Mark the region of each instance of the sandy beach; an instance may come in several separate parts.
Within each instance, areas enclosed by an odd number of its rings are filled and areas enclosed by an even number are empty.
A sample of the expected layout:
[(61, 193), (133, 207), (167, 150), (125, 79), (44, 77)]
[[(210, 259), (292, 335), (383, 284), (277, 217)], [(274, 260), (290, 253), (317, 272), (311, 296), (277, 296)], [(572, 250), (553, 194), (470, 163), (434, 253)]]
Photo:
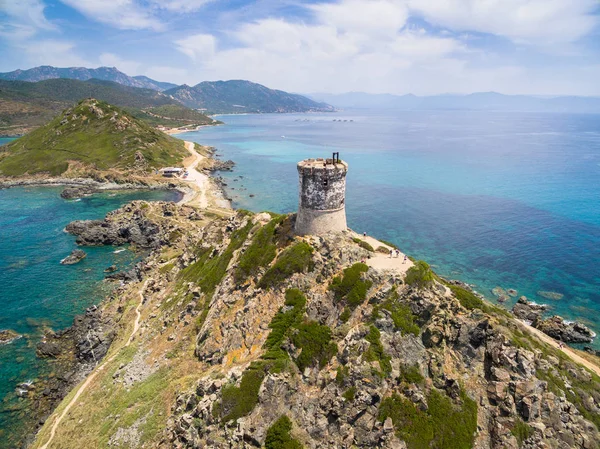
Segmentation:
[(187, 177), (180, 180), (189, 187), (181, 202), (193, 206), (219, 213), (227, 213), (232, 211), (231, 206), (221, 190), (211, 179), (208, 175), (199, 171), (198, 166), (207, 158), (195, 151), (195, 143), (188, 141), (184, 141), (186, 149), (190, 152), (191, 156), (184, 161), (184, 166), (188, 173)]

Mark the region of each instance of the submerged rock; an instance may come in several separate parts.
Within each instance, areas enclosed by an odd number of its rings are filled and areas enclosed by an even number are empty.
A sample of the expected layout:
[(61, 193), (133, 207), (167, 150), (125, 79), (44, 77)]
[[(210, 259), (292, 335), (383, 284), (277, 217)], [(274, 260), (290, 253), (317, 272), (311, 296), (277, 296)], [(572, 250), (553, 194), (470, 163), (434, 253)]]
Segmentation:
[(537, 294), (542, 297), (553, 300), (560, 300), (565, 296), (561, 293), (549, 291), (538, 291)]
[(70, 255), (63, 259), (62, 259), (60, 263), (64, 265), (70, 265), (75, 264), (79, 262), (84, 259), (87, 255), (83, 250), (77, 249), (72, 251)]

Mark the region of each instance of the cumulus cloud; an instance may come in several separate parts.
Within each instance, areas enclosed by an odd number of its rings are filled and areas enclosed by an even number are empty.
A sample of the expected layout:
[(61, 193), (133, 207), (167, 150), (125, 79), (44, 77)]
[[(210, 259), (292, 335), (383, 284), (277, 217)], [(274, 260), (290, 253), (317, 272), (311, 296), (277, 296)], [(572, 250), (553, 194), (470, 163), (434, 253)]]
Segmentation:
[(90, 19), (96, 21), (109, 25), (116, 28), (134, 30), (149, 29), (160, 30), (164, 28), (163, 24), (157, 19), (153, 15), (151, 10), (132, 0), (60, 0), (65, 4), (71, 7)]
[(88, 67), (92, 65), (90, 61), (79, 56), (75, 50), (75, 43), (63, 40), (47, 39), (43, 39), (21, 45), (22, 50), (32, 65), (52, 65), (62, 67), (77, 66), (84, 67)]
[(179, 40), (175, 41), (176, 48), (180, 51), (188, 56), (194, 61), (203, 61), (213, 56), (215, 52), (215, 44), (216, 40), (213, 35), (203, 34), (195, 34)]
[(152, 4), (155, 8), (170, 11), (176, 13), (187, 13), (199, 10), (205, 5), (214, 0), (151, 0)]
[(537, 44), (569, 43), (575, 41), (590, 32), (598, 23), (598, 16), (593, 13), (598, 7), (598, 0), (429, 0), (407, 0), (407, 4), (412, 12), (421, 16), (428, 22), (455, 30), (476, 31), (505, 37), (518, 42)]
[(20, 40), (32, 37), (40, 31), (56, 31), (57, 27), (46, 18), (44, 12), (45, 6), (43, 2), (39, 0), (24, 0), (18, 1), (0, 0), (0, 14), (4, 14), (7, 18), (0, 25), (0, 36), (14, 40)]

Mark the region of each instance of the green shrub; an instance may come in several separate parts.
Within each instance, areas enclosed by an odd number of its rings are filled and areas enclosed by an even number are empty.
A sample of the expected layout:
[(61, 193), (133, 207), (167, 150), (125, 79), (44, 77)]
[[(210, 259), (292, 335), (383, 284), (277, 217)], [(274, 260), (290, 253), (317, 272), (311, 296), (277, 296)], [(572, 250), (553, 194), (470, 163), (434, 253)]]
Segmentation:
[(356, 237), (352, 238), (353, 242), (358, 244), (361, 248), (365, 249), (371, 252), (373, 252), (375, 251), (371, 245), (367, 242), (358, 238), (354, 238)]
[(531, 437), (533, 433), (533, 429), (526, 423), (521, 420), (522, 419), (517, 418), (513, 427), (511, 430), (511, 433), (517, 440), (520, 447), (529, 437)]
[(272, 287), (294, 274), (314, 270), (314, 263), (312, 259), (313, 248), (307, 242), (300, 242), (282, 251), (275, 263), (264, 275), (258, 284), (259, 287), (268, 289)]
[(483, 300), (471, 292), (464, 288), (456, 285), (449, 284), (448, 286), (453, 293), (456, 298), (458, 299), (462, 306), (470, 310), (477, 309), (485, 310), (486, 306)]
[(389, 249), (383, 246), (379, 246), (376, 248), (376, 252), (382, 253), (385, 254), (389, 254)]
[(407, 271), (405, 280), (406, 284), (412, 286), (420, 288), (428, 287), (432, 285), (435, 278), (435, 276), (429, 265), (425, 262), (420, 260), (415, 262), (415, 265)]
[(300, 323), (303, 315), (306, 299), (303, 293), (297, 289), (288, 289), (286, 292), (285, 306), (292, 307), (289, 311), (284, 312), (280, 309), (273, 318), (268, 327), (272, 329), (265, 342), (264, 348), (270, 351), (279, 351), (285, 337), (292, 326)]
[(460, 396), (462, 403), (460, 407), (453, 404), (447, 396), (433, 389), (428, 396), (428, 411), (424, 412), (418, 409), (412, 402), (397, 395), (394, 395), (383, 400), (379, 412), (379, 419), (382, 423), (387, 417), (391, 417), (398, 436), (406, 442), (408, 449), (469, 449), (473, 447), (474, 436), (477, 429), (477, 404), (462, 391)]
[(381, 404), (378, 418), (382, 423), (390, 416), (393, 423), (398, 437), (406, 442), (408, 449), (430, 449), (430, 443), (433, 438), (434, 431), (430, 416), (416, 407), (412, 402), (396, 394), (392, 396), (384, 399)]
[(349, 369), (347, 366), (343, 366), (339, 365), (336, 371), (336, 377), (335, 379), (337, 384), (341, 386), (342, 385), (349, 374)]
[(234, 278), (237, 283), (250, 276), (255, 276), (259, 271), (261, 267), (267, 266), (272, 262), (276, 255), (275, 232), (276, 228), (283, 220), (286, 216), (277, 216), (268, 223), (260, 228), (255, 234), (250, 245), (240, 257), (234, 274)]
[(409, 366), (402, 367), (400, 378), (401, 380), (409, 383), (420, 384), (424, 379), (419, 369), (418, 365), (413, 365)]
[(372, 285), (372, 281), (361, 279), (363, 273), (367, 272), (369, 267), (365, 264), (361, 263), (357, 263), (343, 270), (343, 277), (337, 276), (333, 279), (329, 289), (333, 291), (336, 301), (346, 301), (351, 310), (355, 309), (359, 305), (365, 300), (367, 292)]
[(296, 363), (301, 371), (307, 367), (311, 367), (317, 365), (322, 368), (328, 363), (331, 358), (337, 351), (337, 345), (331, 341), (332, 337), (331, 329), (327, 326), (321, 325), (315, 321), (311, 321), (297, 325), (297, 333), (292, 334), (291, 341), (296, 347), (302, 350), (296, 361)]
[(341, 314), (340, 315), (340, 320), (345, 323), (348, 321), (351, 315), (351, 309), (350, 311), (349, 307), (345, 307)]
[(252, 411), (258, 402), (258, 393), (263, 380), (266, 375), (266, 367), (264, 363), (260, 362), (253, 362), (248, 369), (244, 371), (239, 387), (232, 385), (225, 386), (222, 390), (222, 397), (220, 402), (216, 402), (213, 408), (213, 414), (218, 417), (224, 422), (235, 420), (246, 415)]
[(378, 329), (373, 324), (369, 328), (369, 332), (365, 338), (371, 345), (365, 354), (366, 360), (379, 362), (382, 376), (389, 376), (392, 370), (391, 363), (391, 357), (386, 354), (380, 339), (381, 335)]
[(290, 434), (292, 428), (292, 424), (290, 420), (287, 416), (283, 415), (276, 421), (275, 421), (267, 431), (265, 442), (265, 449), (302, 449), (303, 447), (300, 442), (294, 439)]
[(389, 311), (396, 330), (400, 331), (404, 335), (411, 333), (417, 337), (421, 329), (415, 322), (417, 318), (412, 312), (409, 306), (402, 304), (398, 302), (399, 296), (395, 288), (395, 287), (383, 303), (374, 306), (371, 318), (373, 322), (379, 318), (380, 318), (380, 310), (383, 309)]
[(341, 395), (348, 401), (353, 401), (356, 395), (357, 390), (355, 386), (353, 386), (349, 388)]

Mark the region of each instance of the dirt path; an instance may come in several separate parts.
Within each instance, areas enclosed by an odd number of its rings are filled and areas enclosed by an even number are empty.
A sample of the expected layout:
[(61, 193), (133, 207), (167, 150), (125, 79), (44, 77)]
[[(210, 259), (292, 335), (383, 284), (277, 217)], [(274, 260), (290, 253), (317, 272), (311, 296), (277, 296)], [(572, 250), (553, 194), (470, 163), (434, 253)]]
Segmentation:
[(381, 270), (391, 270), (401, 274), (405, 273), (408, 269), (414, 265), (410, 259), (404, 259), (405, 254), (401, 252), (397, 256), (394, 250), (393, 257), (390, 257), (389, 252), (392, 248), (388, 245), (372, 237), (355, 233), (355, 237), (365, 241), (371, 245), (375, 250), (381, 246), (387, 249), (387, 254), (376, 252), (371, 254), (371, 258), (366, 260), (367, 265), (373, 268)]
[(600, 376), (600, 367), (582, 357), (578, 354), (572, 349), (565, 345), (561, 346), (559, 342), (551, 337), (545, 334), (539, 330), (522, 322), (518, 320), (522, 327), (526, 330), (536, 336), (541, 340), (557, 349), (561, 350), (564, 354), (568, 356), (574, 361), (584, 366), (595, 373)]
[[(89, 385), (97, 376), (101, 372), (105, 369), (106, 365), (112, 361), (121, 352), (118, 350), (110, 357), (104, 361), (89, 375), (85, 381), (79, 388), (74, 396), (54, 422), (50, 431), (50, 436), (48, 440), (40, 449), (47, 449), (55, 436), (57, 429), (60, 423), (69, 411), (75, 404), (82, 393), (86, 390)], [(134, 323), (134, 327), (125, 345), (121, 349), (129, 346), (132, 342), (136, 333), (139, 330), (141, 314), (140, 309), (144, 301), (143, 293), (149, 280), (147, 279), (139, 291), (140, 300), (135, 310), (136, 314), (136, 319)]]

